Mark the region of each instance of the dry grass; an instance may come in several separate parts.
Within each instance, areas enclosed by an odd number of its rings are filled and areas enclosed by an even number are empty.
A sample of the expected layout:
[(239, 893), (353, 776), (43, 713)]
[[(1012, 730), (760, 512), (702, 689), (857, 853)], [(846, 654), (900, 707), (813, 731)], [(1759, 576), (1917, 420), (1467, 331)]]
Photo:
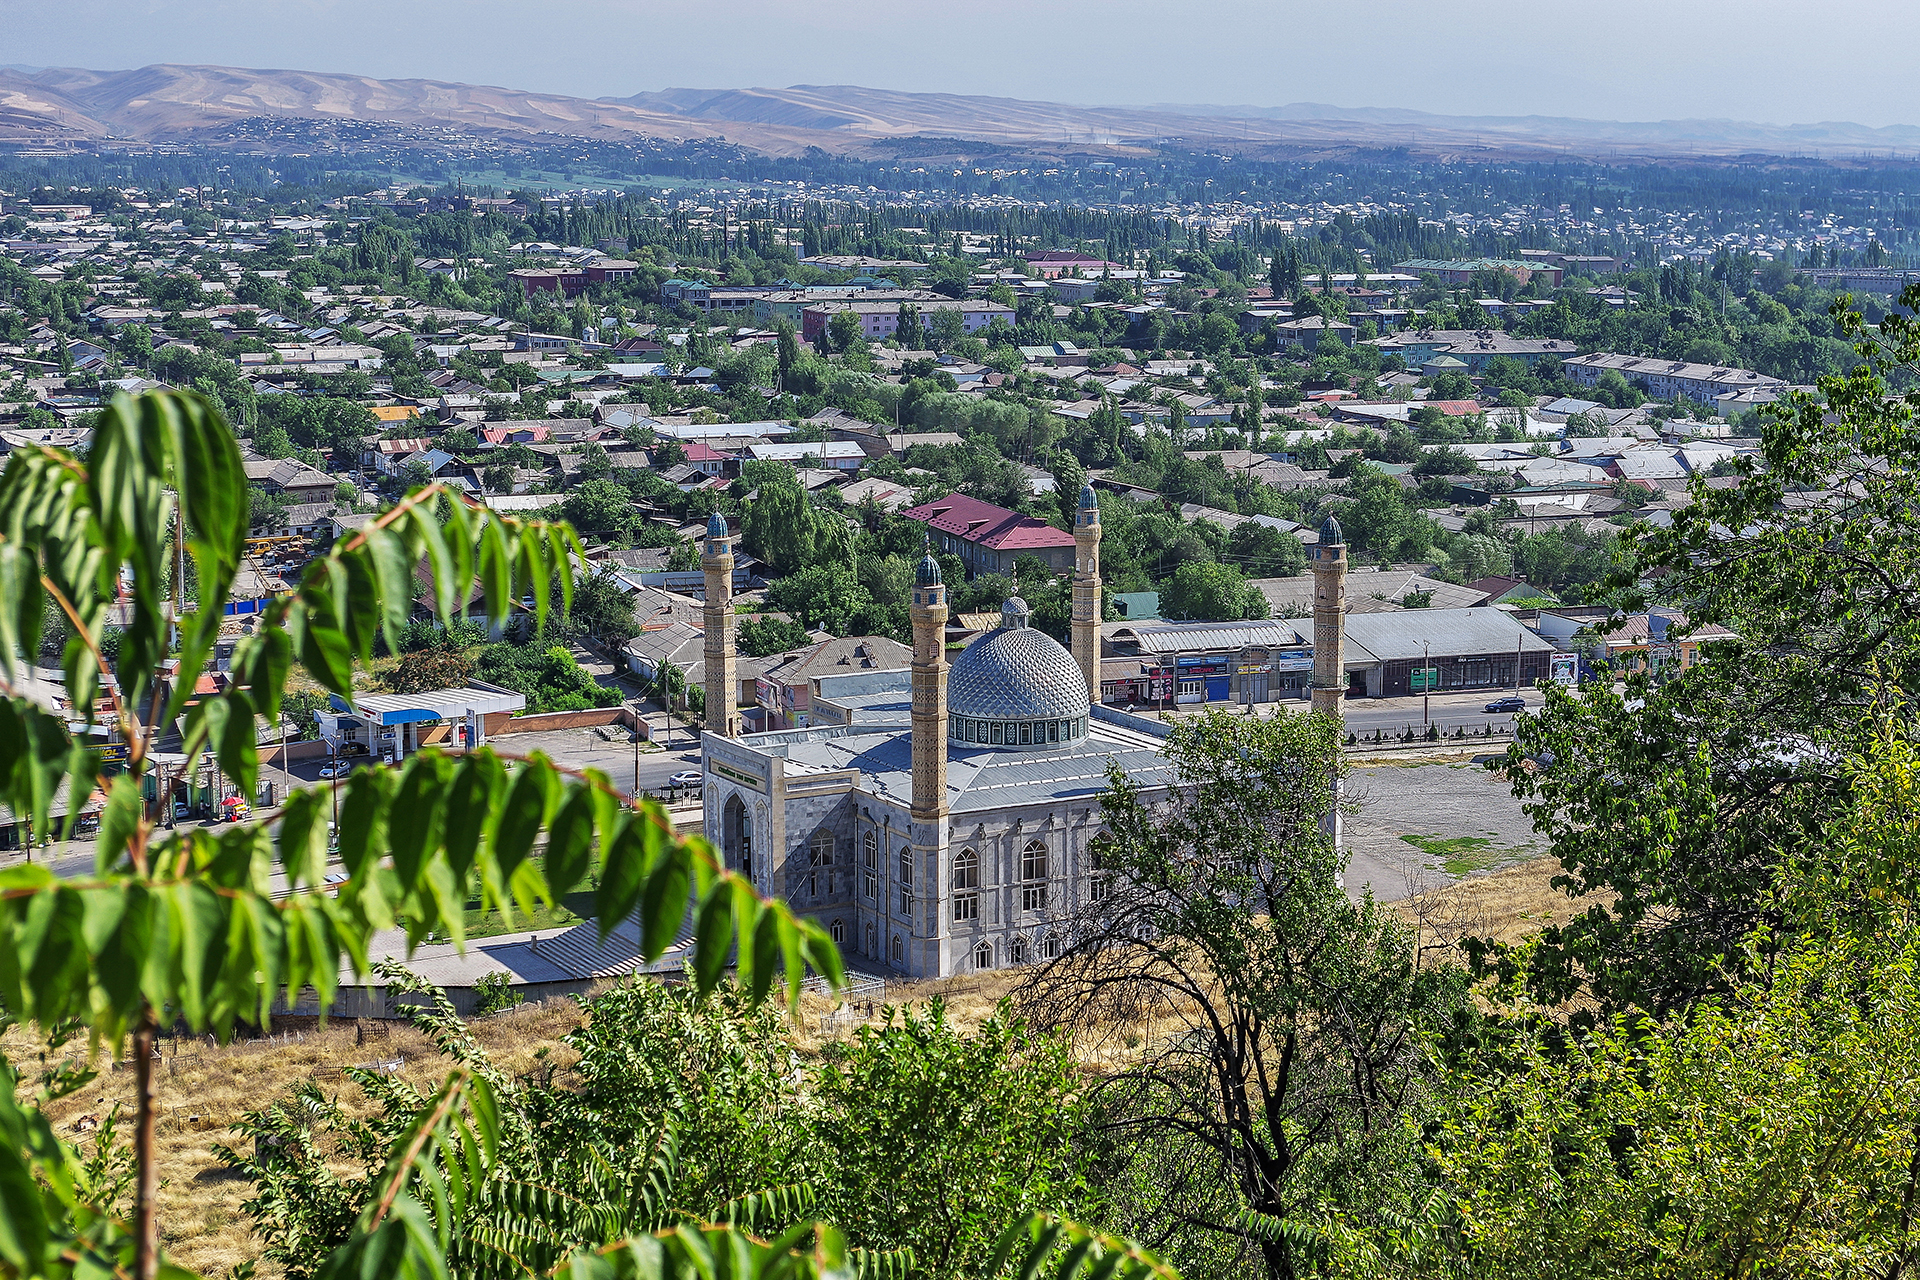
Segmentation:
[[(406, 1025), (346, 1022), (292, 1034), (295, 1038), (210, 1046), (205, 1039), (160, 1042), (165, 1060), (158, 1072), (157, 1146), (162, 1184), (157, 1205), (165, 1247), (175, 1263), (214, 1276), (261, 1251), (241, 1204), (251, 1195), (251, 1184), (212, 1155), (214, 1144), (239, 1145), (240, 1136), (229, 1128), (244, 1112), (265, 1106), (305, 1079), (315, 1079), (354, 1116), (371, 1112), (357, 1087), (340, 1076), (341, 1068), (401, 1058), (400, 1078), (430, 1089), (444, 1076), (448, 1065), (430, 1042)], [(507, 1072), (529, 1071), (542, 1047), (564, 1055), (557, 1039), (580, 1022), (579, 1008), (569, 1000), (552, 1000), (473, 1023), (473, 1035)], [(133, 1072), (103, 1051), (96, 1063), (100, 1074), (90, 1085), (46, 1109), (58, 1134), (81, 1145), (89, 1140), (78, 1124), (84, 1116), (102, 1120), (117, 1105), (121, 1110), (123, 1138), (131, 1129)], [(31, 1075), (38, 1046), (17, 1028), (4, 1039), (8, 1055)], [(84, 1045), (69, 1045), (63, 1055), (77, 1058), (85, 1053)], [(261, 1276), (277, 1271), (262, 1262)]]
[(1409, 922), (1418, 925), (1422, 949), (1452, 954), (1463, 937), (1485, 937), (1504, 942), (1517, 942), (1549, 925), (1563, 923), (1605, 897), (1596, 894), (1574, 900), (1550, 883), (1562, 870), (1556, 858), (1538, 857), (1458, 880), (1393, 904)]
[[(243, 1114), (283, 1096), (300, 1080), (315, 1078), (353, 1115), (371, 1111), (358, 1089), (340, 1076), (342, 1067), (402, 1058), (401, 1079), (431, 1089), (448, 1067), (429, 1040), (403, 1024), (338, 1022), (293, 1033), (295, 1038), (211, 1046), (204, 1040), (164, 1041), (157, 1132), (162, 1182), (159, 1211), (166, 1248), (175, 1261), (202, 1274), (217, 1275), (260, 1251), (242, 1206), (252, 1185), (213, 1156), (213, 1145), (241, 1141), (229, 1127)], [(1539, 858), (1468, 878), (1396, 905), (1422, 928), (1423, 942), (1447, 950), (1468, 933), (1514, 941), (1581, 908), (1547, 883), (1559, 868), (1552, 859)], [(471, 1032), (507, 1074), (530, 1071), (544, 1049), (552, 1066), (571, 1065), (558, 1040), (581, 1022), (580, 1008), (571, 1000), (555, 999), (475, 1022)], [(945, 1001), (948, 1019), (963, 1030), (980, 1026), (1025, 975), (1017, 970), (914, 983), (888, 983), (884, 1004), (923, 1006), (938, 998)], [(81, 1117), (103, 1117), (116, 1105), (130, 1118), (133, 1077), (101, 1054), (98, 1079), (47, 1110), (60, 1135), (84, 1144)], [(851, 1018), (830, 1019), (833, 1002), (807, 994), (793, 1027), (797, 1046), (811, 1056), (880, 1014), (882, 1001), (855, 1000)], [(3, 1039), (8, 1054), (31, 1077), (38, 1045), (17, 1028)], [(1086, 1065), (1099, 1071), (1127, 1037), (1104, 1037)], [(269, 1278), (278, 1270), (262, 1263), (259, 1274)], [(84, 1054), (84, 1046), (68, 1046), (66, 1056)]]

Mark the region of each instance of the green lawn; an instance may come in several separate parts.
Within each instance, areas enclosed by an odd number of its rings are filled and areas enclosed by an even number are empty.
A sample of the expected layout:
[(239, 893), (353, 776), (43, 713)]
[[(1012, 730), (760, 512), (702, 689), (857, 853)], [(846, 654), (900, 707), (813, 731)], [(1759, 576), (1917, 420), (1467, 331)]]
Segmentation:
[(1504, 860), (1503, 851), (1495, 849), (1490, 839), (1482, 837), (1456, 837), (1403, 835), (1402, 839), (1418, 848), (1429, 857), (1433, 859), (1451, 875), (1460, 876), (1492, 867)]
[(565, 896), (552, 907), (538, 906), (532, 914), (521, 912), (516, 906), (511, 924), (495, 909), (481, 910), (477, 884), (470, 898), (464, 917), (464, 925), (468, 939), (493, 937), (508, 933), (565, 929), (592, 918), (597, 880), (595, 876), (588, 885)]

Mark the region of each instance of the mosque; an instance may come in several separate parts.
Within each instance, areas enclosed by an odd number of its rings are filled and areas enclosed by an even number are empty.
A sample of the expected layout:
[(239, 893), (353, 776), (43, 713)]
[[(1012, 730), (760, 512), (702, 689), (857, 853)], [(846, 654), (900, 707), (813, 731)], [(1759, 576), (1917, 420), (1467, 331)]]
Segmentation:
[[(742, 735), (738, 712), (712, 715), (702, 742), (705, 831), (733, 868), (824, 926), (849, 959), (917, 979), (1028, 964), (1059, 953), (1070, 917), (1105, 891), (1089, 844), (1102, 828), (1101, 796), (1114, 763), (1152, 800), (1166, 797), (1175, 777), (1163, 751), (1168, 725), (1097, 704), (1101, 596), (1099, 507), (1089, 486), (1078, 500), (1070, 650), (1031, 626), (1028, 608), (1017, 596), (1004, 602), (1000, 625), (947, 661), (947, 591), (931, 552), (919, 564), (911, 604), (914, 658), (909, 672), (859, 672), (820, 679), (809, 728)], [(1329, 517), (1312, 556), (1316, 578), (1314, 708), (1338, 711), (1345, 680), (1340, 657), (1346, 559), (1338, 523)], [(723, 517), (715, 514), (705, 538), (705, 688), (735, 689), (732, 540)]]

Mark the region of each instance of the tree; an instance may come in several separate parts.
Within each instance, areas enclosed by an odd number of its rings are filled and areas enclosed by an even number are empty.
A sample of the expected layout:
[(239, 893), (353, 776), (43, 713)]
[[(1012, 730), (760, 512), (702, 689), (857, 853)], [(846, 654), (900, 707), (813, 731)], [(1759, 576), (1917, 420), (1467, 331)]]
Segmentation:
[[(454, 758), (423, 750), (397, 769), (358, 771), (342, 790), (338, 848), (348, 880), (328, 885), (328, 795), (317, 788), (292, 792), (277, 825), (166, 831), (160, 821), (175, 769), (152, 754), (162, 728), (181, 721), (185, 768), (208, 756), (249, 795), (258, 783), (255, 715), (276, 719), (293, 669), (351, 703), (353, 662), (370, 662), (376, 635), (392, 648), (417, 589), (413, 566), (429, 564), (438, 615), (450, 620), (461, 588), (476, 575), (502, 598), (533, 587), (541, 623), (551, 582), (567, 593), (578, 542), (565, 528), (504, 518), (424, 489), (309, 565), (297, 590), (275, 598), (230, 655), (231, 687), (195, 700), (193, 680), (160, 681), (165, 660), (197, 673), (211, 657), (248, 530), (245, 471), (231, 430), (202, 396), (168, 392), (116, 398), (97, 420), (86, 464), (56, 450), (15, 451), (0, 479), (0, 668), (14, 681), (38, 647), (43, 601), (54, 600), (73, 626), (62, 660), (66, 690), (89, 721), (103, 692), (110, 727), (127, 749), (121, 773), (105, 778), (93, 738), (24, 697), (0, 701), (0, 800), (44, 831), (70, 829), (79, 805), (53, 824), (56, 792), (106, 792), (93, 875), (60, 880), (41, 864), (0, 870), (0, 1004), (41, 1031), (78, 1024), (109, 1045), (130, 1034), (135, 1083), (133, 1221), (123, 1224), (77, 1153), (56, 1136), (7, 1064), (0, 1072), (0, 1164), (7, 1189), (0, 1266), (19, 1276), (123, 1271), (141, 1280), (160, 1274), (155, 1128), (159, 1087), (151, 1067), (162, 1012), (197, 1034), (230, 1035), (240, 1022), (265, 1023), (281, 993), (310, 985), (330, 1005), (342, 971), (367, 972), (367, 939), (403, 912), (411, 940), (439, 931), (461, 940), (466, 894), (445, 889), (477, 876), (483, 902), (502, 911), (556, 897), (595, 875), (600, 919), (623, 920), (645, 902), (643, 953), (659, 956), (695, 900), (701, 936), (694, 977), (705, 990), (716, 985), (736, 936), (768, 942), (739, 949), (743, 985), (757, 997), (782, 973), (795, 1000), (806, 964), (838, 981), (838, 956), (825, 934), (725, 870), (702, 843), (681, 841), (658, 806), (628, 807), (600, 774), (565, 775), (537, 754), (510, 776), (489, 749)], [(462, 1203), (495, 1170), (500, 1136), (488, 1083), (464, 1068), (455, 1071), (405, 1131), (371, 1201), (328, 1267), (442, 1275), (448, 1211), (429, 1186)], [(198, 582), (198, 608), (176, 621), (168, 605), (168, 539), (176, 504)], [(116, 660), (100, 657), (107, 615), (123, 601)], [(286, 887), (271, 889), (266, 872), (277, 862)], [(158, 773), (154, 799), (143, 797), (145, 776)], [(545, 857), (526, 857), (544, 829)], [(672, 1249), (705, 1245), (697, 1230)]]
[(1059, 1040), (1033, 1034), (1002, 1007), (972, 1035), (962, 1035), (947, 1021), (944, 1001), (936, 998), (925, 1013), (889, 1010), (879, 1027), (863, 1027), (849, 1050), (826, 1063), (813, 1082), (821, 1117), (815, 1133), (834, 1175), (825, 1181), (822, 1210), (855, 1241), (877, 1248), (907, 1248), (929, 1275), (977, 1274), (988, 1262), (999, 1224), (1034, 1211), (1073, 1213), (1090, 1198), (1086, 1177), (1089, 1152), (1080, 1144), (1088, 1106), (1077, 1066)]
[(836, 636), (853, 635), (853, 619), (872, 604), (871, 597), (859, 583), (852, 568), (845, 563), (813, 565), (775, 581), (768, 591), (768, 605), (800, 619), (805, 627), (824, 630)]
[(851, 539), (843, 518), (815, 506), (785, 464), (774, 464), (778, 471), (759, 479), (759, 496), (746, 506), (741, 523), (741, 541), (746, 550), (782, 575), (819, 563), (836, 562), (852, 567)]
[(381, 682), (387, 691), (402, 694), (415, 694), (463, 686), (473, 673), (473, 664), (460, 652), (442, 649), (411, 654), (388, 671)]
[(626, 488), (617, 482), (605, 478), (584, 481), (572, 490), (560, 505), (560, 513), (575, 528), (597, 533), (615, 535), (622, 534), (634, 523), (635, 513), (631, 498)]
[(1896, 717), (1878, 717), (1861, 756), (1847, 767), (1848, 806), (1823, 833), (1820, 862), (1783, 866), (1767, 890), (1789, 923), (1783, 946), (1768, 923), (1748, 943), (1774, 962), (1686, 1013), (1658, 1019), (1642, 1014), (1605, 1020), (1577, 1038), (1530, 1000), (1495, 1009), (1505, 1036), (1485, 1037), (1459, 1059), (1457, 1076), (1440, 1087), (1426, 1129), (1440, 1184), (1425, 1216), (1435, 1249), (1414, 1260), (1384, 1234), (1364, 1241), (1350, 1269), (1370, 1274), (1511, 1277), (1578, 1273), (1626, 1276), (1815, 1274), (1910, 1275), (1915, 1255), (1911, 1210), (1920, 1181), (1920, 991), (1916, 979), (1914, 746)]
[(614, 568), (608, 566), (588, 577), (578, 585), (566, 614), (567, 620), (604, 645), (616, 650), (639, 633), (631, 594), (621, 583)]
[(859, 316), (850, 311), (838, 311), (829, 319), (825, 332), (827, 350), (844, 353), (852, 350), (858, 345), (864, 345), (863, 332)]
[(1306, 562), (1305, 549), (1298, 539), (1291, 534), (1248, 520), (1229, 532), (1226, 553), (1236, 568), (1247, 578), (1260, 578), (1297, 576), (1305, 572)]
[(1727, 633), (1702, 647), (1705, 659), (1659, 683), (1629, 678), (1621, 692), (1593, 683), (1576, 699), (1550, 695), (1542, 714), (1525, 718), (1509, 755), (1508, 777), (1561, 866), (1568, 893), (1608, 896), (1564, 925), (1545, 931), (1523, 966), (1508, 949), (1487, 942), (1478, 950), (1482, 965), (1552, 1003), (1583, 994), (1599, 1016), (1635, 1007), (1662, 1015), (1726, 993), (1766, 969), (1790, 937), (1776, 901), (1756, 892), (1784, 864), (1825, 859), (1825, 830), (1848, 798), (1843, 762), (1863, 750), (1864, 710), (1920, 680), (1920, 621), (1907, 603), (1920, 587), (1920, 460), (1907, 403), (1888, 384), (1920, 359), (1920, 327), (1908, 316), (1890, 315), (1872, 332), (1857, 315), (1835, 306), (1835, 326), (1855, 342), (1860, 364), (1850, 376), (1822, 378), (1821, 397), (1795, 396), (1764, 420), (1761, 465), (1745, 462), (1735, 488), (1690, 481), (1691, 502), (1669, 527), (1630, 533), (1607, 597), (1622, 612), (1641, 612), (1658, 599), (1685, 605), (1684, 629), (1719, 626)]
[(1255, 587), (1249, 585), (1237, 567), (1210, 561), (1192, 561), (1179, 566), (1161, 591), (1161, 608), (1171, 618), (1225, 621), (1264, 618), (1270, 615), (1266, 597)]
[(926, 348), (927, 337), (925, 329), (921, 322), (918, 308), (913, 303), (902, 303), (899, 307), (895, 337), (906, 350), (921, 350)]
[(1022, 985), (1016, 1000), (1040, 1027), (1075, 1035), (1084, 1054), (1113, 1051), (1112, 1039), (1152, 1034), (1100, 1084), (1096, 1100), (1118, 1161), (1134, 1170), (1121, 1220), (1158, 1237), (1209, 1239), (1238, 1259), (1226, 1272), (1290, 1278), (1310, 1269), (1297, 1248), (1302, 1228), (1335, 1213), (1363, 1220), (1383, 1208), (1404, 1211), (1419, 1154), (1406, 1122), (1429, 1077), (1420, 1033), (1444, 1026), (1466, 994), (1457, 968), (1418, 966), (1411, 928), (1367, 897), (1356, 904), (1339, 885), (1342, 860), (1329, 831), (1344, 763), (1337, 717), (1281, 712), (1269, 719), (1210, 713), (1174, 726), (1165, 751), (1174, 772), (1173, 794), (1163, 803), (1146, 802), (1133, 780), (1113, 766), (1101, 801), (1107, 828), (1083, 877), (1092, 884), (1086, 901), (1070, 905), (1069, 947)]
[(806, 627), (789, 619), (767, 617), (742, 620), (737, 629), (736, 636), (740, 653), (750, 657), (764, 657), (803, 647), (811, 641)]

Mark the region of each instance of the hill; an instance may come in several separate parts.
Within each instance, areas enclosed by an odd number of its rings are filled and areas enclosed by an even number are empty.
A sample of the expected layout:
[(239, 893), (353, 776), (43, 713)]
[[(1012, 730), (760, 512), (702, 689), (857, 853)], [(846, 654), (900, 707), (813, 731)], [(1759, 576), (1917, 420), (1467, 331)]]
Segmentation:
[(0, 67), (0, 146), (69, 146), (120, 142), (272, 145), (276, 125), (302, 121), (343, 145), (369, 131), (530, 143), (562, 137), (679, 143), (713, 139), (771, 155), (799, 154), (811, 146), (839, 154), (881, 155), (896, 151), (903, 138), (935, 138), (1014, 148), (1104, 148), (1122, 154), (1159, 146), (1200, 146), (1268, 159), (1394, 148), (1437, 158), (1664, 160), (1761, 156), (1850, 157), (1920, 156), (1920, 128), (1831, 122), (1784, 126), (1721, 120), (1614, 122), (1554, 117), (1459, 117), (1388, 108), (1347, 108), (1305, 102), (1276, 107), (1203, 105), (1087, 106), (1004, 98), (835, 86), (701, 90), (680, 88), (597, 99), (431, 80), (382, 80), (352, 74), (157, 64), (129, 71)]

